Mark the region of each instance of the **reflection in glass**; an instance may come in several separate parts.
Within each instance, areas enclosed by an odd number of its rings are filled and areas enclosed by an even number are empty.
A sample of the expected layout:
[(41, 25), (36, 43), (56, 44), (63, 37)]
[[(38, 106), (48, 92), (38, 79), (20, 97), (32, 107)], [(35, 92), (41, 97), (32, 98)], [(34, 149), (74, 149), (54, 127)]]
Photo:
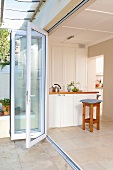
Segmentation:
[[(15, 73), (14, 77), (15, 99), (15, 133), (21, 133), (26, 132), (26, 36), (22, 36), (16, 35), (15, 50)], [(31, 125), (30, 130), (31, 128), (31, 133), (34, 132), (40, 132), (41, 130), (41, 115), (43, 111), (42, 110), (42, 104), (44, 96), (42, 96), (43, 87), (42, 84), (42, 37), (40, 36), (32, 36), (31, 43), (31, 90), (30, 94), (32, 95), (30, 99), (31, 101), (30, 109), (31, 113)]]

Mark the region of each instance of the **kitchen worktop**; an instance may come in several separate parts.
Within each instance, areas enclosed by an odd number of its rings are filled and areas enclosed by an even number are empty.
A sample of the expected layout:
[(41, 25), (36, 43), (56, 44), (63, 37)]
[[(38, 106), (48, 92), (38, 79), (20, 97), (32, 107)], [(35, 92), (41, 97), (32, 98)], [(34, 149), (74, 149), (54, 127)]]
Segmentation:
[(65, 91), (61, 91), (59, 92), (49, 92), (49, 94), (95, 94), (100, 92), (97, 91), (85, 91), (71, 92)]

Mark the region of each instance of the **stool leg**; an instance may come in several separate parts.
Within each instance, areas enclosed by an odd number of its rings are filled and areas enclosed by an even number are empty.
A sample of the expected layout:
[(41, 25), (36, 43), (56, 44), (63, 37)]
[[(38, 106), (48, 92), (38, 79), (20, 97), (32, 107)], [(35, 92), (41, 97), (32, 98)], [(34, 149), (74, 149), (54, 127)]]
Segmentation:
[(93, 104), (91, 104), (90, 107), (90, 132), (93, 132)]
[(86, 112), (85, 114), (86, 110), (85, 105), (83, 103), (83, 107), (82, 120), (82, 129), (85, 130), (85, 116)]
[[(90, 116), (91, 112), (90, 114), (91, 111), (89, 106), (89, 120), (90, 120)], [(89, 129), (90, 127), (90, 121), (89, 122)]]
[(97, 125), (97, 130), (100, 130), (100, 102), (96, 108), (96, 113)]

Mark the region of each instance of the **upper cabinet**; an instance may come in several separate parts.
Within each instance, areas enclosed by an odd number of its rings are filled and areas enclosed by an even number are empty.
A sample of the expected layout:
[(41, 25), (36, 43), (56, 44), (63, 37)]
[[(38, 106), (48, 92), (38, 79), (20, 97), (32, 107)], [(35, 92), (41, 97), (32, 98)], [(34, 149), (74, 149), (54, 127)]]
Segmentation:
[(86, 89), (87, 87), (87, 49), (83, 48), (77, 48), (76, 53), (76, 82), (79, 82), (80, 84), (80, 88), (83, 90), (88, 90)]
[(52, 49), (51, 54), (51, 70), (52, 68), (51, 73), (52, 86), (54, 84), (58, 84), (63, 85), (63, 51), (62, 47), (56, 46), (52, 46), (51, 51)]
[(63, 71), (64, 83), (63, 81), (64, 85), (62, 86), (65, 86), (71, 82), (71, 81), (75, 81), (75, 76), (76, 78), (75, 74), (76, 70), (75, 71), (76, 56), (76, 52), (75, 48), (65, 48), (67, 47), (63, 48)]
[(63, 89), (67, 90), (67, 84), (68, 84), (72, 81), (74, 81), (76, 84), (79, 80), (80, 84), (80, 85), (83, 89), (86, 85), (87, 80), (86, 77), (87, 73), (86, 75), (87, 67), (87, 49), (83, 48), (80, 48), (72, 46), (58, 45), (50, 45), (49, 48), (49, 87), (56, 83), (61, 85), (62, 89), (65, 90)]

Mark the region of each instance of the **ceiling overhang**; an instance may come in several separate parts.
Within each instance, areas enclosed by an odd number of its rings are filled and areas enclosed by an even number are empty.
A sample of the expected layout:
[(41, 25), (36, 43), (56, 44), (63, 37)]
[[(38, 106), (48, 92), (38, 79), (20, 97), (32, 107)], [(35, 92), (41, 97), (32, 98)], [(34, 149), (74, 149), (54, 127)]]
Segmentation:
[(30, 21), (32, 22), (34, 20), (37, 13), (38, 12), (39, 12), (41, 7), (46, 0), (9, 0), (11, 1), (7, 0), (0, 0), (1, 4), (0, 19), (0, 26), (1, 28), (18, 29), (26, 29), (27, 22)]

